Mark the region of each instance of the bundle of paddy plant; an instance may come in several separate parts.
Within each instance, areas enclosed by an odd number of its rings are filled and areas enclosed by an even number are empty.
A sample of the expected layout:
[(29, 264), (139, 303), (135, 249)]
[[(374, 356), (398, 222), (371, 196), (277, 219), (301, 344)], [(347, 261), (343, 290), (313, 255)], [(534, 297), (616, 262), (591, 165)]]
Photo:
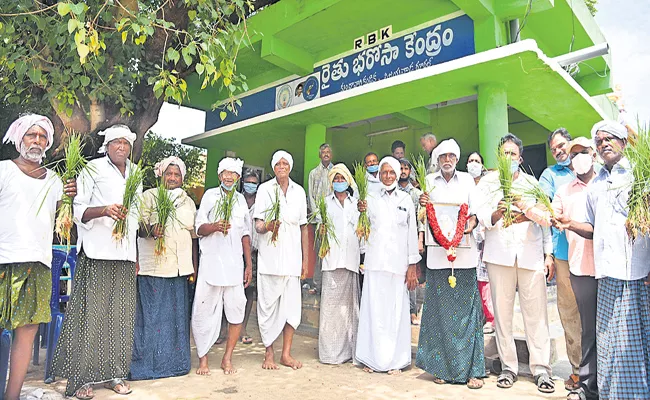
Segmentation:
[(235, 188), (238, 182), (239, 181), (235, 180), (233, 186), (233, 188), (229, 191), (225, 191), (222, 195), (218, 200), (215, 206), (215, 221), (224, 221), (223, 233), (226, 237), (228, 234), (228, 230), (227, 226), (230, 222), (232, 217), (233, 208), (236, 201), (236, 197), (235, 196), (236, 192)]
[(140, 199), (138, 195), (138, 190), (141, 186), (145, 175), (145, 169), (141, 166), (142, 161), (138, 164), (129, 163), (130, 173), (126, 180), (125, 189), (122, 204), (122, 212), (126, 213), (127, 215), (125, 219), (115, 221), (112, 234), (113, 239), (117, 242), (121, 242), (128, 234), (129, 216), (134, 210), (136, 213), (139, 208), (139, 203)]
[[(68, 142), (65, 148), (65, 157), (58, 164), (59, 170), (58, 174), (64, 185), (70, 180), (76, 180), (85, 169), (87, 174), (89, 171), (88, 161), (83, 154), (83, 149), (84, 145), (80, 134), (71, 131), (68, 137)], [(73, 224), (73, 199), (64, 193), (61, 199), (61, 204), (58, 210), (55, 225), (55, 231), (60, 240), (61, 244), (70, 247), (71, 231)]]
[(634, 140), (630, 140), (623, 151), (625, 157), (629, 160), (631, 167), (631, 171), (634, 179), (631, 185), (627, 204), (628, 214), (626, 222), (626, 229), (631, 241), (634, 241), (639, 235), (650, 236), (650, 139), (647, 126), (641, 126), (634, 138)]
[(503, 194), (503, 200), (506, 208), (503, 219), (503, 226), (508, 227), (514, 223), (514, 216), (512, 210), (512, 206), (514, 201), (513, 184), (513, 173), (511, 169), (512, 160), (510, 155), (506, 154), (502, 148), (497, 152), (497, 169), (499, 176), (499, 180), (500, 188)]
[[(354, 164), (354, 177), (359, 193), (359, 201), (366, 201), (368, 194), (368, 183), (366, 171), (366, 168), (359, 163)], [(356, 233), (358, 238), (367, 241), (369, 237), (371, 226), (367, 211), (365, 211), (360, 213), (359, 219), (357, 224)]]
[[(427, 166), (422, 155), (421, 154), (416, 157), (412, 155), (411, 156), (414, 162), (414, 167), (417, 181), (421, 191), (428, 194), (433, 188), (428, 188), (426, 180), (427, 170)], [(418, 209), (417, 218), (419, 222), (425, 223), (426, 219), (426, 207), (419, 207)]]
[[(271, 200), (271, 204), (267, 210), (265, 210), (265, 224), (273, 222), (278, 222), (280, 219), (280, 200), (279, 187), (276, 186), (275, 193)], [(279, 227), (275, 223), (270, 241), (271, 244), (276, 245), (279, 231)]]
[(316, 203), (316, 209), (310, 217), (310, 223), (318, 222), (315, 234), (316, 236), (315, 244), (320, 242), (320, 247), (318, 251), (318, 256), (322, 259), (326, 257), (329, 252), (331, 247), (330, 244), (332, 241), (338, 243), (335, 232), (333, 223), (330, 219), (327, 213), (327, 207), (325, 197), (321, 195), (321, 196)]
[(168, 190), (161, 178), (157, 186), (154, 207), (154, 211), (158, 217), (156, 222), (162, 229), (161, 235), (155, 238), (154, 254), (157, 258), (165, 254), (166, 254), (165, 237), (166, 226), (176, 219), (176, 206), (170, 190)]

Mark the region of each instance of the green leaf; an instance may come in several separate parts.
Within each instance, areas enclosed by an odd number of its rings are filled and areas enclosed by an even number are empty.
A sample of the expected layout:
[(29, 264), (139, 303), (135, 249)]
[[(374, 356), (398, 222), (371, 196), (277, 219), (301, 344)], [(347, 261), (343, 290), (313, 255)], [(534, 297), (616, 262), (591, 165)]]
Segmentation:
[(181, 91), (186, 92), (187, 90), (187, 84), (185, 80), (181, 80), (178, 85)]
[(78, 16), (79, 15), (81, 15), (85, 10), (85, 4), (83, 3), (79, 3), (77, 4), (70, 4), (71, 11)]
[(83, 44), (77, 44), (77, 51), (80, 58), (80, 63), (83, 64), (85, 63), (87, 55), (89, 54), (89, 48), (87, 45)]
[(71, 10), (70, 4), (68, 3), (59, 2), (57, 6), (57, 10), (59, 14), (59, 15), (64, 16), (68, 14)]
[(90, 78), (86, 76), (81, 76), (80, 78), (80, 82), (83, 87), (85, 87), (89, 85), (90, 83)]
[(202, 75), (205, 69), (204, 65), (202, 64), (197, 64), (196, 67), (196, 71), (200, 77), (201, 74)]
[(27, 73), (27, 74), (29, 78), (34, 84), (38, 84), (40, 81), (42, 76), (42, 72), (40, 69), (36, 68), (31, 68)]
[(167, 86), (165, 90), (165, 96), (167, 97), (171, 97), (173, 96), (175, 91), (173, 87), (169, 86)]
[(77, 20), (71, 18), (71, 19), (68, 20), (68, 33), (71, 34), (77, 29), (78, 25)]
[(171, 47), (167, 49), (167, 56), (168, 60), (173, 61), (176, 65), (180, 59), (180, 55), (178, 51)]
[(221, 122), (222, 121), (224, 121), (227, 116), (227, 112), (225, 111), (221, 111), (219, 115), (220, 115)]
[(121, 35), (123, 45), (126, 41), (128, 36), (128, 31), (123, 31)]
[(27, 65), (26, 63), (22, 61), (18, 61), (15, 66), (14, 70), (15, 70), (16, 75), (19, 79), (22, 78), (27, 70)]
[(198, 13), (194, 10), (190, 10), (189, 12), (188, 10), (188, 16), (190, 20), (194, 20), (196, 18), (197, 14)]
[(189, 51), (188, 47), (186, 47), (182, 49), (182, 53), (183, 59), (185, 63), (188, 67), (191, 66), (193, 59), (189, 52)]

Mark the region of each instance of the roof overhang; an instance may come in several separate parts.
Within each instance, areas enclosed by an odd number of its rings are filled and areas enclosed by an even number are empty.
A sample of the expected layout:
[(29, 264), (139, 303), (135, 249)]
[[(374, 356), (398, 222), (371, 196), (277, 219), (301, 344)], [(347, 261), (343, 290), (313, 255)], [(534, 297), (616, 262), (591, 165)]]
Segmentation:
[(304, 131), (305, 126), (316, 123), (332, 127), (375, 116), (401, 112), (419, 107), (477, 94), (478, 85), (489, 83), (501, 83), (506, 86), (509, 104), (550, 131), (562, 126), (577, 135), (586, 134), (593, 124), (606, 116), (595, 101), (554, 61), (542, 53), (534, 40), (525, 40), (505, 46), (382, 80), (235, 123), (212, 130), (184, 139), (182, 143), (209, 148), (220, 135), (236, 133), (240, 135), (260, 138), (267, 133)]

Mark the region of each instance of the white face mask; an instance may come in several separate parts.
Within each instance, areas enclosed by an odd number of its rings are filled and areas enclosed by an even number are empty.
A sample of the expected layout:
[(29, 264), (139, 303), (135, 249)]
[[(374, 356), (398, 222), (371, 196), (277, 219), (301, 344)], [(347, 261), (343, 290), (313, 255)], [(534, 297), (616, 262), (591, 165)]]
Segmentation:
[(482, 172), (483, 168), (483, 166), (479, 163), (477, 162), (467, 163), (467, 170), (470, 175), (474, 178), (476, 178), (480, 176)]
[(389, 186), (385, 185), (382, 183), (383, 188), (387, 191), (390, 191), (396, 188), (398, 184), (398, 181), (396, 180)]
[(575, 156), (572, 160), (572, 164), (575, 172), (579, 175), (583, 175), (587, 173), (592, 168), (593, 164), (593, 159), (592, 155), (580, 153)]

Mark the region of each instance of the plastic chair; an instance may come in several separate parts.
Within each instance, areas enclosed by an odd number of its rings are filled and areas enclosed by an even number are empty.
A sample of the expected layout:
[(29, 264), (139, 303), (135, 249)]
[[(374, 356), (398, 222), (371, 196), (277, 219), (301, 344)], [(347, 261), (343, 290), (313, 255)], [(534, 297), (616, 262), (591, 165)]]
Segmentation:
[(9, 364), (9, 356), (11, 344), (11, 332), (3, 329), (0, 335), (0, 400), (3, 398), (6, 384), (8, 370)]

